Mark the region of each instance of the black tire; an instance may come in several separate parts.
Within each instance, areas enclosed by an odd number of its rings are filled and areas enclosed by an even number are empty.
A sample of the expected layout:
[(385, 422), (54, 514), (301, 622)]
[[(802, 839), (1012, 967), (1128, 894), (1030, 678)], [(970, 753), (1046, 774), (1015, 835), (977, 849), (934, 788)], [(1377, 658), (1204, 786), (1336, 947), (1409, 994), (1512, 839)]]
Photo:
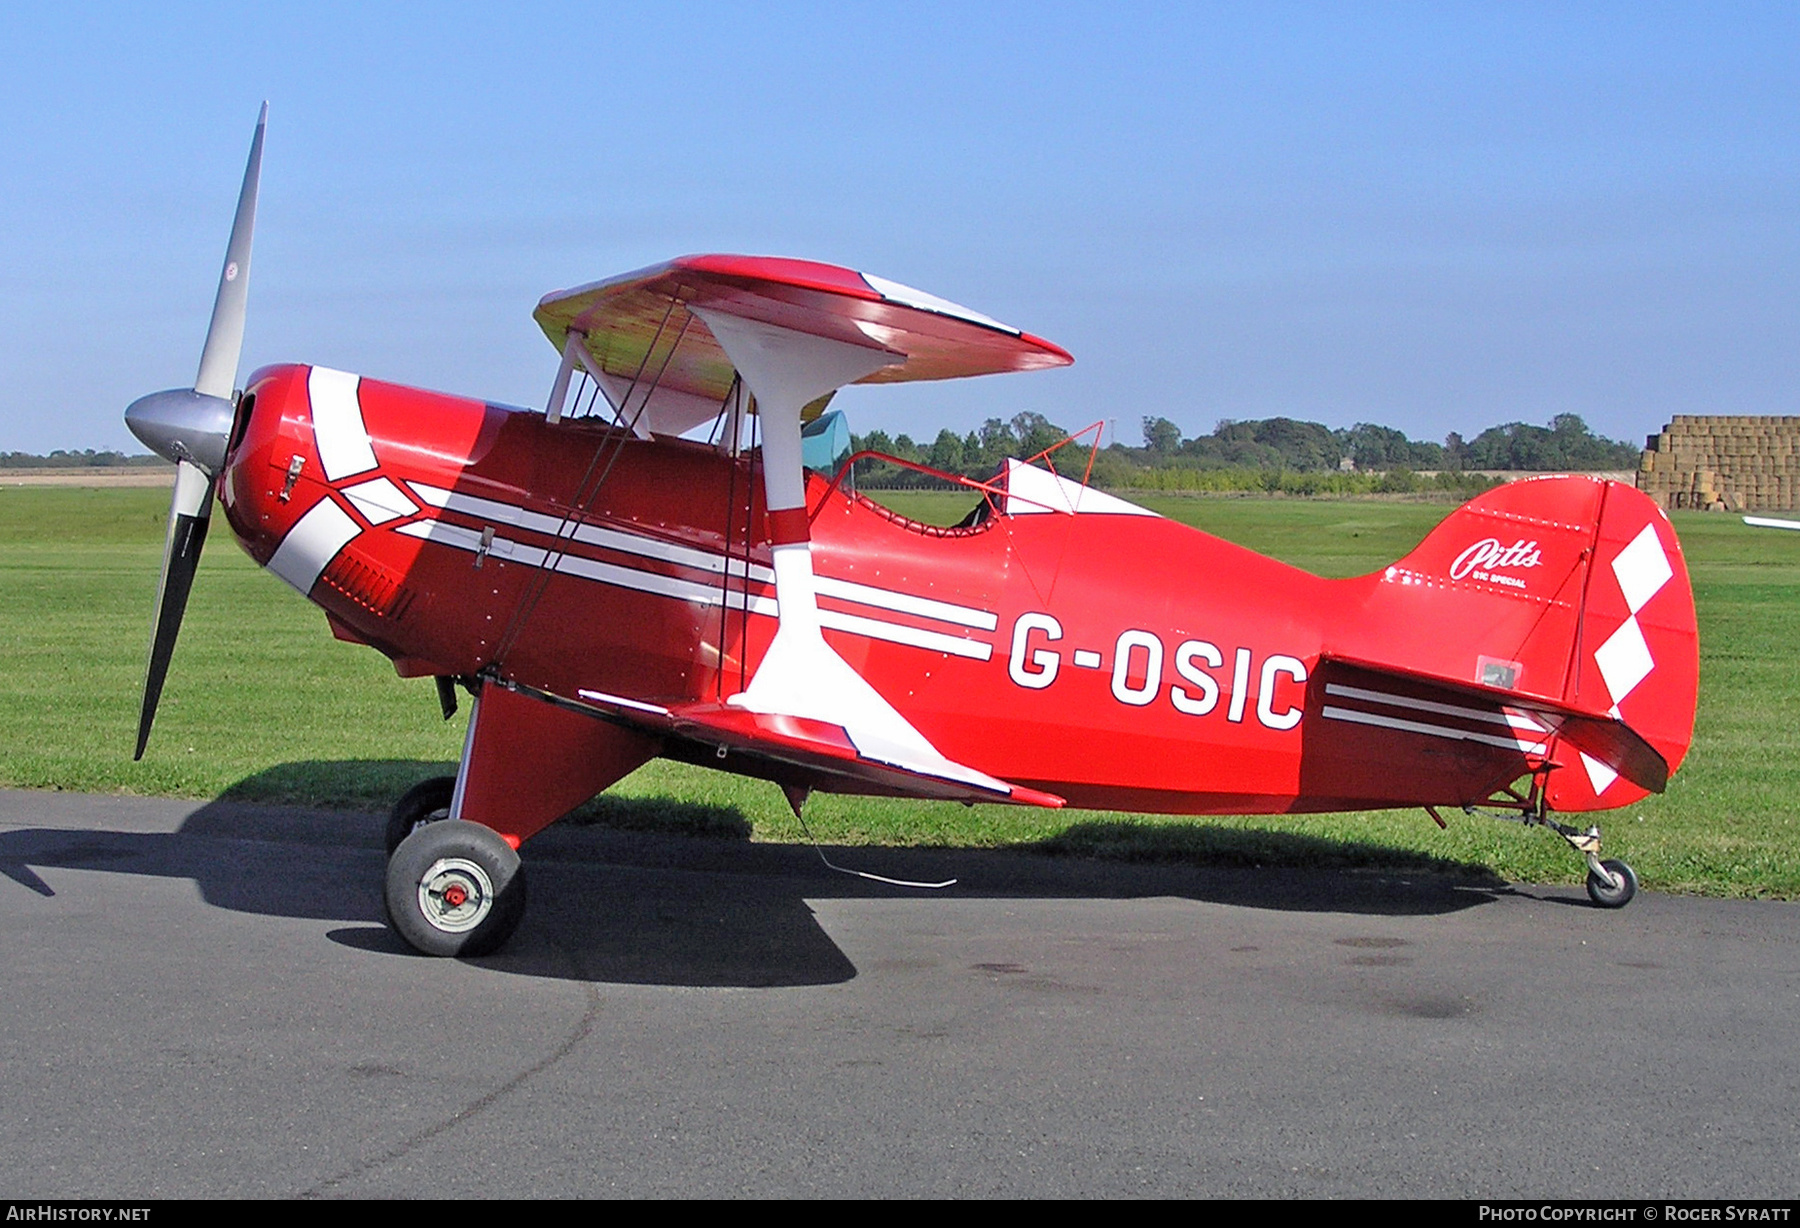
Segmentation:
[(455, 777), (444, 776), (424, 780), (410, 788), (393, 806), (386, 824), (384, 839), (386, 852), (391, 857), (406, 837), (419, 827), (448, 818), (455, 784)]
[(1617, 860), (1606, 860), (1600, 864), (1615, 877), (1615, 883), (1610, 883), (1590, 870), (1586, 883), (1588, 894), (1596, 905), (1607, 908), (1622, 908), (1632, 900), (1637, 892), (1639, 884), (1634, 871), (1627, 863)]
[(445, 820), (422, 825), (404, 840), (389, 861), (384, 897), (390, 926), (412, 948), (422, 954), (442, 957), (475, 956), (491, 953), (506, 942), (522, 918), (526, 903), (526, 880), (519, 856), (494, 830), (479, 824), (458, 820)]

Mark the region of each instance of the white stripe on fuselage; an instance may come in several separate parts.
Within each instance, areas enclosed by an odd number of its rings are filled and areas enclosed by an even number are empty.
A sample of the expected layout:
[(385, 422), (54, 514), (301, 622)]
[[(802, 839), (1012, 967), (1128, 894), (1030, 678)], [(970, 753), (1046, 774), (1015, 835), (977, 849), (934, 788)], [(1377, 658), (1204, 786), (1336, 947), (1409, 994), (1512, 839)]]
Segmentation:
[(1350, 722), (1450, 740), (1466, 741), (1534, 754), (1542, 754), (1545, 748), (1543, 743), (1525, 743), (1523, 739), (1507, 738), (1423, 722), (1387, 717), (1371, 713), (1325, 705), (1320, 714), (1328, 719)]
[[(604, 562), (558, 551), (549, 569), (610, 585), (707, 606), (742, 603), (749, 613), (777, 618), (779, 606), (773, 597), (732, 593), (718, 586)], [(982, 661), (990, 660), (994, 648), (988, 643), (833, 610), (820, 610), (820, 623), (823, 627)], [(397, 532), (473, 553), (482, 550), (481, 532), (441, 521), (417, 521), (398, 527)], [(486, 547), (489, 556), (534, 567), (545, 568), (552, 551), (495, 535)], [(703, 554), (685, 547), (671, 546), (671, 550)], [(415, 484), (415, 492), (427, 499), (426, 492)], [(907, 594), (889, 594), (904, 599)]]
[[(713, 552), (594, 525), (578, 524), (570, 534), (570, 521), (503, 502), (465, 494), (418, 482), (407, 484), (421, 500), (435, 507), (548, 535), (669, 562), (715, 574), (772, 583), (775, 575), (770, 568)], [(834, 599), (991, 632), (997, 628), (997, 616), (992, 612), (835, 578), (817, 577), (816, 592)]]
[(563, 518), (535, 512), (508, 503), (464, 494), (417, 482), (407, 482), (415, 494), (427, 504), (476, 518), (513, 526), (554, 537), (572, 540), (719, 574), (729, 574), (737, 578), (747, 577), (765, 583), (773, 582), (773, 572), (766, 567), (707, 551), (593, 525), (575, 524)]
[(270, 559), (268, 569), (293, 586), (303, 595), (308, 594), (326, 566), (346, 544), (362, 531), (354, 519), (329, 497), (311, 507), (288, 532)]
[(998, 620), (994, 613), (829, 577), (819, 576), (814, 578), (816, 593), (836, 599), (987, 631), (996, 630)]
[(377, 468), (377, 464), (368, 436), (359, 400), (359, 376), (315, 365), (309, 372), (308, 390), (315, 441), (326, 480), (333, 482)]
[(386, 477), (379, 477), (340, 490), (356, 510), (372, 525), (381, 525), (390, 520), (412, 516), (420, 510)]
[(1540, 733), (1548, 732), (1545, 726), (1529, 716), (1497, 711), (1486, 711), (1337, 684), (1327, 684), (1326, 694), (1442, 715), (1505, 725), (1510, 727)]

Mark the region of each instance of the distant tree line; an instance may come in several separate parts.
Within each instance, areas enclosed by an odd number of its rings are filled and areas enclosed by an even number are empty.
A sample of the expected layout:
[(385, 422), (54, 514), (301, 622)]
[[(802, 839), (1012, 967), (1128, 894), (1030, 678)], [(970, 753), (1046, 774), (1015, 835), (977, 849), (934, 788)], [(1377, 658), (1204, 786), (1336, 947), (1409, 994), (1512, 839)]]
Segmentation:
[(1489, 428), (1470, 441), (1453, 431), (1442, 443), (1413, 441), (1397, 430), (1365, 422), (1335, 431), (1318, 423), (1279, 418), (1249, 421), (1222, 420), (1211, 434), (1183, 440), (1178, 427), (1164, 418), (1143, 419), (1143, 449), (1150, 465), (1179, 463), (1184, 459), (1200, 467), (1288, 468), (1308, 472), (1325, 469), (1462, 471), (1471, 469), (1550, 471), (1584, 471), (1635, 468), (1640, 454), (1636, 446), (1595, 436), (1579, 415), (1564, 414), (1553, 417), (1548, 427), (1516, 422)]
[[(880, 430), (853, 437), (856, 449), (880, 452), (925, 465), (944, 472), (985, 479), (993, 475), (1008, 457), (1028, 458), (1057, 444), (1069, 434), (1039, 413), (1025, 411), (1009, 421), (989, 417), (980, 429), (961, 437), (947, 428), (940, 430), (932, 444), (921, 446), (904, 433), (892, 438)], [(859, 484), (891, 488), (942, 486), (937, 479), (893, 465), (866, 459), (857, 463), (856, 476)]]
[[(1582, 471), (1635, 469), (1640, 456), (1636, 446), (1595, 436), (1578, 415), (1561, 414), (1546, 427), (1517, 422), (1489, 428), (1470, 441), (1453, 432), (1441, 443), (1413, 441), (1398, 430), (1364, 422), (1343, 430), (1285, 417), (1243, 421), (1221, 420), (1210, 434), (1185, 439), (1177, 425), (1162, 416), (1142, 418), (1142, 447), (1114, 442), (1094, 458), (1092, 481), (1103, 488), (1179, 490), (1271, 489), (1307, 493), (1382, 493), (1441, 488), (1457, 494), (1486, 484), (1461, 475), (1474, 470)], [(1026, 412), (1006, 421), (993, 417), (965, 436), (943, 429), (928, 446), (877, 430), (855, 440), (858, 448), (882, 452), (946, 472), (977, 478), (989, 478), (1007, 456), (1028, 457), (1062, 440), (1067, 432), (1038, 413)], [(857, 464), (857, 481), (865, 487), (931, 487), (943, 483), (902, 467), (866, 459)], [(1055, 455), (1059, 469), (1086, 468), (1088, 448), (1078, 441)], [(1439, 475), (1428, 480), (1415, 477), (1421, 469)]]
[(46, 455), (40, 455), (16, 451), (0, 452), (0, 468), (28, 469), (33, 468), (127, 467), (157, 466), (167, 464), (161, 458), (150, 455), (129, 456), (115, 451), (98, 451), (86, 449), (78, 451), (55, 450)]

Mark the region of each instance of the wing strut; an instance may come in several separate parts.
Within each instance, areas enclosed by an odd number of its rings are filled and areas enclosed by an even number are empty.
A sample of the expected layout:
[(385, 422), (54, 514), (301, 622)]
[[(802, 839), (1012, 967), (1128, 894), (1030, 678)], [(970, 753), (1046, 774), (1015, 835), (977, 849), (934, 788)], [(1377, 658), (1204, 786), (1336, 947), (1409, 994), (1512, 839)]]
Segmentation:
[(562, 357), (546, 409), (546, 419), (549, 424), (554, 425), (560, 421), (565, 406), (570, 380), (583, 348), (586, 335), (571, 329), (568, 334)]
[(821, 638), (804, 491), (800, 411), (813, 400), (906, 359), (903, 353), (804, 333), (708, 307), (694, 307), (755, 398), (762, 432), (762, 470), (779, 616), (777, 634), (745, 691), (726, 699), (727, 705), (763, 715), (819, 721), (842, 728), (860, 755), (889, 765), (1011, 796), (1011, 785), (946, 758)]

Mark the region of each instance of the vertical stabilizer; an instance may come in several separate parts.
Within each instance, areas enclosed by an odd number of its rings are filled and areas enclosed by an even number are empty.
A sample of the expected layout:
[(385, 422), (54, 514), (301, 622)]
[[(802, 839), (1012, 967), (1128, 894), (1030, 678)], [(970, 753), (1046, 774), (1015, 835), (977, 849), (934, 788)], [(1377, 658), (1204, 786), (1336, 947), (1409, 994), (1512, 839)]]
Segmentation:
[[(1679, 542), (1663, 509), (1628, 485), (1579, 476), (1522, 480), (1489, 492), (1452, 513), (1412, 553), (1364, 582), (1372, 584), (1363, 613), (1332, 654), (1481, 689), (1501, 700), (1507, 692), (1579, 715), (1549, 746), (1548, 800), (1555, 810), (1572, 811), (1618, 807), (1642, 798), (1647, 790), (1626, 777), (1629, 764), (1617, 750), (1624, 742), (1647, 744), (1673, 772), (1691, 743), (1697, 691), (1697, 630), (1691, 589)], [(1622, 724), (1635, 738), (1608, 737), (1606, 728)]]

